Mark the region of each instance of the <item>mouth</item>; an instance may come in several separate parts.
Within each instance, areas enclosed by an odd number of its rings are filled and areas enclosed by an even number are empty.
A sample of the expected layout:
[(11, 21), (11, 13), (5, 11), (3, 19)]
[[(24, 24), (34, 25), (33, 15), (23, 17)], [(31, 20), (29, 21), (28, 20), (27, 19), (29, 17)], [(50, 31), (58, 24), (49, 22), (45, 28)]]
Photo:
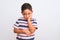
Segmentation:
[(29, 18), (24, 18), (26, 20)]

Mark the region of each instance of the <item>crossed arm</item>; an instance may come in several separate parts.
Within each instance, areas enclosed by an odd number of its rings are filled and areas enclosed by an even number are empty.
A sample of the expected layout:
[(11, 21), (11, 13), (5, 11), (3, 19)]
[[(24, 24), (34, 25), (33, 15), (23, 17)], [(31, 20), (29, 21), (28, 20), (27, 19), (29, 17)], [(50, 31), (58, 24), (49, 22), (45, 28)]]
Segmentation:
[(22, 29), (22, 30), (14, 28), (14, 33), (21, 34), (25, 34), (29, 36), (31, 34), (29, 30), (27, 29)]
[(27, 29), (21, 29), (23, 30), (15, 28), (14, 29), (14, 33), (21, 34), (27, 34), (25, 35), (30, 36), (34, 31), (35, 33), (36, 28), (34, 27), (30, 27)]
[(28, 20), (28, 24), (29, 28), (27, 29), (22, 29), (22, 30), (14, 28), (14, 33), (21, 34), (27, 34), (25, 35), (29, 36), (33, 33), (34, 33), (36, 29), (35, 26), (33, 26), (30, 20)]

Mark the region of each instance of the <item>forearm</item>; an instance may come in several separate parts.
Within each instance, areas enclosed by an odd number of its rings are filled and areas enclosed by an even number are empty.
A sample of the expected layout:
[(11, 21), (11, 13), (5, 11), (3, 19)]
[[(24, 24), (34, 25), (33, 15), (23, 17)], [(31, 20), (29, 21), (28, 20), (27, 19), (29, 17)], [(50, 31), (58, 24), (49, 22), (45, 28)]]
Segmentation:
[(14, 33), (21, 34), (23, 33), (22, 30), (14, 28)]
[(27, 29), (23, 29), (22, 32), (23, 32), (28, 36), (32, 35), (31, 34), (31, 32)]
[(31, 33), (35, 32), (36, 29), (28, 19), (28, 23), (29, 29)]
[(30, 36), (31, 33), (30, 32), (28, 29), (22, 29), (22, 30), (14, 28), (14, 33), (21, 34), (27, 34), (25, 35)]

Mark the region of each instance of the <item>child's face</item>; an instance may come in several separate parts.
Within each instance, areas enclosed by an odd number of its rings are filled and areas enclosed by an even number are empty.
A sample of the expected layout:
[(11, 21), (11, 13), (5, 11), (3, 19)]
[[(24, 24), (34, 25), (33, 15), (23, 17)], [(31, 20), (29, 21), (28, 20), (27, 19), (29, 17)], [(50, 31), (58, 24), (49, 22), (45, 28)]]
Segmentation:
[(28, 19), (30, 16), (32, 19), (32, 11), (28, 9), (25, 9), (22, 13), (23, 17), (26, 19)]

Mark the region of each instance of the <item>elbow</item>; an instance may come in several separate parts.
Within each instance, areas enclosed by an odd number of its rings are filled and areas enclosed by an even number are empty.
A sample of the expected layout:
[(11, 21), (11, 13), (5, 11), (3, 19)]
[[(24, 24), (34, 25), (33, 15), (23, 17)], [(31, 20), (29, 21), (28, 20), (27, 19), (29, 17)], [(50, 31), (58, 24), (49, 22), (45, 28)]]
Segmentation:
[(36, 29), (33, 29), (29, 31), (32, 33), (34, 33)]
[(17, 31), (13, 30), (14, 33), (17, 33), (15, 32)]
[(14, 28), (13, 32), (16, 33), (17, 32), (15, 28)]
[(30, 32), (32, 33), (31, 34), (35, 32), (35, 30), (34, 30)]

